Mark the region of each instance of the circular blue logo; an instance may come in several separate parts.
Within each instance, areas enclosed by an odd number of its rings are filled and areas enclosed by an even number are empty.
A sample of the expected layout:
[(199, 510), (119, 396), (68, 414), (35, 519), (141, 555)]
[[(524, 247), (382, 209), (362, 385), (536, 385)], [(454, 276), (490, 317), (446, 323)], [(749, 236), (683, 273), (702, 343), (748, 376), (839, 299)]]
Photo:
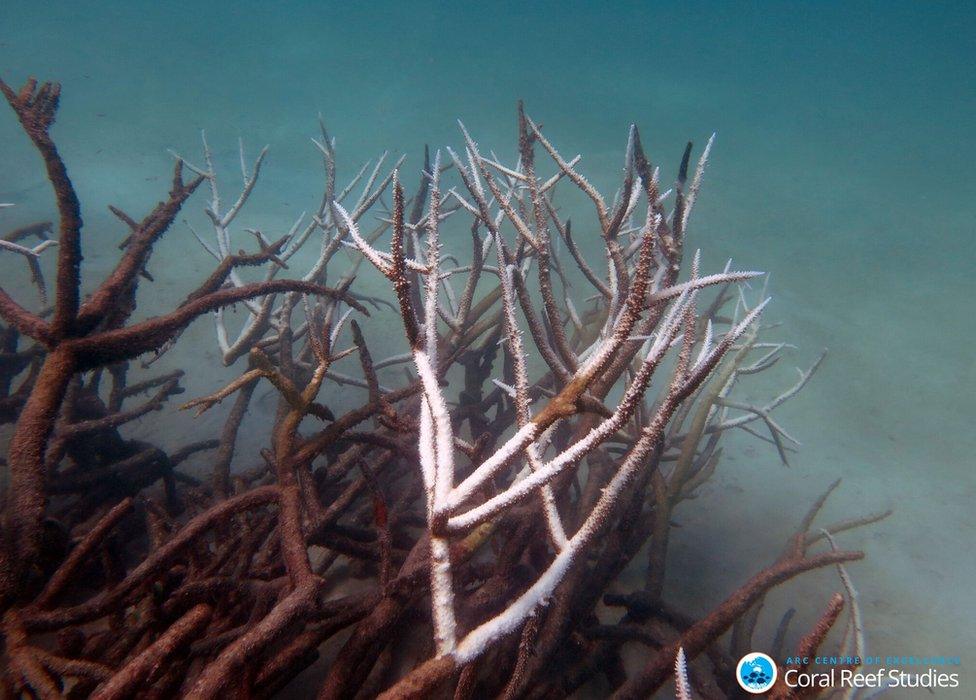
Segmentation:
[(754, 652), (741, 658), (736, 669), (736, 677), (741, 688), (752, 694), (761, 694), (772, 688), (777, 678), (778, 670), (772, 658), (765, 654)]

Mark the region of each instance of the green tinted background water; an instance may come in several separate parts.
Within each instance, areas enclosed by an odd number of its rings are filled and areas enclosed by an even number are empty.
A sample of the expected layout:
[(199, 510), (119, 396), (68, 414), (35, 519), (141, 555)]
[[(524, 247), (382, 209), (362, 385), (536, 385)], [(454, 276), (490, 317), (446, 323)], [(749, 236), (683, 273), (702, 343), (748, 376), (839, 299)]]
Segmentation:
[[(5, 2), (0, 7), (0, 76), (18, 84), (28, 73), (64, 83), (63, 107), (56, 132), (86, 207), (87, 269), (97, 276), (113, 260), (120, 231), (104, 211), (109, 202), (140, 212), (162, 196), (171, 162), (167, 148), (196, 156), (202, 127), (232, 177), (237, 137), (273, 148), (250, 221), (278, 231), (316, 201), (320, 186), (316, 157), (308, 141), (320, 111), (336, 136), (346, 175), (383, 149), (408, 153), (415, 173), (422, 144), (459, 145), (454, 119), (461, 116), (480, 141), (510, 161), (514, 146), (514, 104), (519, 97), (567, 154), (584, 153), (583, 171), (606, 192), (616, 185), (629, 122), (640, 124), (648, 150), (671, 178), (684, 141), (719, 132), (714, 157), (690, 234), (710, 270), (732, 255), (742, 267), (773, 271), (771, 319), (785, 321), (781, 336), (801, 346), (792, 362), (803, 366), (827, 345), (832, 354), (817, 380), (781, 417), (805, 444), (791, 471), (784, 470), (764, 444), (733, 438), (720, 473), (700, 503), (686, 505), (672, 555), (676, 600), (700, 610), (772, 557), (807, 502), (837, 475), (846, 480), (829, 513), (837, 517), (894, 505), (896, 518), (844, 542), (868, 548), (870, 559), (851, 568), (861, 593), (873, 653), (966, 655), (976, 642), (976, 610), (965, 590), (973, 578), (974, 380), (972, 304), (976, 201), (973, 126), (976, 115), (976, 6), (964, 3), (458, 3)], [(5, 227), (51, 215), (49, 197), (35, 159), (9, 113), (0, 120), (0, 200), (19, 203), (0, 222)], [(160, 248), (158, 264), (170, 267), (144, 303), (149, 312), (177, 300), (211, 265), (181, 229)], [(826, 573), (785, 595), (813, 614), (837, 580)], [(191, 357), (212, 345), (209, 323), (187, 337)], [(209, 372), (190, 373), (191, 393), (215, 381)], [(2, 257), (0, 272), (17, 275), (10, 257)], [(186, 429), (204, 432), (217, 424), (203, 420)], [(141, 428), (166, 442), (157, 423)]]

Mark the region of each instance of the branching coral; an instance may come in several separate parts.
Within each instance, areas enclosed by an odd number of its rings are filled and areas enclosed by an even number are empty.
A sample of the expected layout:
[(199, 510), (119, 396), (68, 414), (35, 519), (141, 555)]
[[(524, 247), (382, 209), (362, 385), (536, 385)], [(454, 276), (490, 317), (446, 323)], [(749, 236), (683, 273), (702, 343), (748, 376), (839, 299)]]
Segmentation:
[[(630, 129), (620, 190), (610, 203), (518, 108), (518, 159), (511, 167), (484, 155), (462, 124), (463, 150), (426, 158), (416, 195), (409, 199), (401, 181), (402, 159), (385, 171), (383, 157), (338, 189), (335, 143), (320, 126), (325, 189), (310, 218), (299, 218), (278, 241), (250, 228), (259, 250), (234, 252), (233, 229), (258, 183), (267, 148), (249, 169), (241, 146), (242, 189), (228, 208), (207, 140), (202, 167), (177, 157), (170, 196), (140, 221), (113, 209), (128, 230), (119, 263), (85, 300), (80, 294), (81, 216), (79, 203), (50, 133), (60, 95), (57, 85), (29, 82), (19, 92), (0, 86), (43, 160), (58, 202), (57, 270), (52, 309), (36, 314), (0, 289), (0, 315), (6, 324), (0, 358), (0, 418), (15, 425), (8, 450), (9, 490), (4, 506), (2, 599), (6, 689), (43, 695), (272, 695), (316, 661), (323, 643), (346, 631), (341, 647), (324, 661), (319, 697), (430, 697), (453, 684), (456, 696), (563, 696), (601, 677), (622, 697), (646, 697), (680, 669), (679, 691), (730, 686), (729, 656), (750, 641), (767, 591), (808, 570), (858, 560), (862, 553), (837, 549), (831, 534), (882, 518), (869, 515), (809, 534), (821, 497), (783, 554), (700, 620), (674, 610), (663, 597), (673, 516), (715, 473), (724, 433), (739, 428), (773, 444), (785, 463), (794, 440), (771, 414), (809, 381), (820, 359), (790, 388), (760, 406), (736, 398), (738, 385), (776, 365), (787, 344), (762, 340), (765, 297), (753, 303), (740, 286), (760, 273), (730, 269), (702, 276), (696, 252), (684, 282), (685, 234), (703, 179), (711, 140), (689, 180), (691, 145), (686, 147), (674, 188), (664, 193), (635, 126)], [(130, 359), (170, 349), (190, 322), (212, 311), (221, 360), (249, 364), (227, 387), (183, 405), (204, 412), (234, 396), (220, 436), (171, 453), (125, 436), (124, 427), (181, 392), (182, 372), (130, 382)], [(218, 266), (174, 311), (130, 323), (153, 247), (195, 190), (206, 182), (213, 239), (192, 231)], [(236, 440), (256, 387), (266, 380), (280, 396), (268, 443), (256, 468), (241, 463)], [(598, 272), (553, 197), (563, 183), (591, 203), (606, 272)], [(407, 351), (376, 359), (364, 305), (399, 316)], [(41, 254), (54, 244), (41, 224), (8, 234), (2, 248), (25, 258), (42, 293)], [(360, 292), (354, 280), (364, 260), (389, 281), (391, 299)], [(363, 391), (362, 403), (341, 414), (330, 408), (329, 382)], [(471, 261), (462, 265), (442, 232), (460, 222), (469, 233)], [(278, 279), (311, 239), (320, 244), (301, 279)], [(193, 454), (216, 448), (205, 481), (177, 467)], [(837, 599), (802, 646), (818, 647), (841, 612)], [(644, 668), (625, 670), (619, 649), (630, 642), (649, 647)], [(645, 585), (627, 594), (613, 591), (624, 569), (643, 571)], [(353, 256), (333, 287), (324, 284), (340, 250)], [(222, 310), (235, 303), (246, 317), (235, 330)], [(244, 266), (262, 267), (262, 282), (245, 282)], [(535, 157), (541, 148), (553, 165), (547, 179)], [(582, 300), (573, 284), (592, 285), (596, 296)], [(31, 234), (43, 239), (34, 249), (20, 243)], [(733, 628), (731, 648), (720, 641)]]

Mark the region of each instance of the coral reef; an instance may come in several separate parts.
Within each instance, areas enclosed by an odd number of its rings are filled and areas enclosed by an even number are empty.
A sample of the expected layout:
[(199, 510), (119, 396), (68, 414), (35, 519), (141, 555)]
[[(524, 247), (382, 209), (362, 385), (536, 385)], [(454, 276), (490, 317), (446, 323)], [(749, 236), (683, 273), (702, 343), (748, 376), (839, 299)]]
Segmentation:
[[(256, 252), (235, 251), (234, 225), (258, 181), (266, 150), (249, 170), (241, 145), (242, 189), (227, 208), (207, 141), (202, 166), (178, 156), (169, 196), (140, 221), (113, 208), (127, 231), (117, 266), (89, 295), (81, 297), (81, 206), (51, 136), (60, 87), (31, 80), (22, 89), (0, 88), (39, 153), (56, 196), (58, 221), (22, 227), (0, 240), (0, 252), (23, 256), (41, 295), (38, 313), (0, 288), (0, 421), (14, 425), (7, 452), (0, 563), (5, 692), (40, 697), (272, 696), (317, 662), (318, 697), (559, 697), (600, 682), (621, 697), (647, 697), (676, 675), (679, 696), (720, 697), (734, 689), (734, 658), (752, 647), (757, 619), (769, 590), (805, 572), (861, 559), (862, 552), (837, 549), (832, 535), (881, 519), (884, 512), (812, 529), (830, 489), (812, 505), (781, 556), (696, 620), (664, 599), (669, 537), (676, 511), (708, 481), (720, 463), (723, 434), (742, 429), (771, 444), (785, 463), (794, 442), (772, 412), (803, 389), (820, 359), (783, 392), (760, 406), (736, 398), (739, 385), (776, 365), (787, 344), (765, 340), (759, 318), (767, 301), (741, 286), (757, 272), (699, 273), (699, 255), (685, 255), (685, 234), (703, 178), (711, 140), (692, 173), (687, 144), (673, 189), (663, 193), (635, 126), (629, 131), (621, 189), (609, 203), (518, 107), (518, 159), (512, 167), (484, 155), (462, 125), (463, 150), (426, 158), (416, 193), (408, 198), (400, 179), (402, 160), (384, 171), (384, 157), (339, 189), (334, 142), (321, 126), (325, 188), (314, 213), (275, 242), (252, 230)], [(172, 452), (126, 436), (125, 425), (165, 406), (182, 388), (183, 373), (145, 374), (192, 321), (212, 314), (222, 361), (247, 365), (227, 387), (183, 405), (202, 413), (233, 397), (219, 435)], [(170, 312), (133, 323), (138, 286), (153, 282), (149, 256), (195, 190), (208, 188), (213, 237), (192, 231), (216, 263), (214, 272)], [(237, 454), (238, 433), (258, 385), (266, 380), (279, 396), (266, 447), (259, 456)], [(605, 272), (585, 256), (554, 198), (559, 185), (592, 203)], [(846, 595), (834, 594), (820, 623), (800, 643), (807, 650), (820, 647), (848, 601), (852, 649), (863, 644), (853, 585), (841, 568)], [(401, 324), (407, 352), (378, 360), (369, 344), (368, 308)], [(390, 295), (364, 294), (355, 280), (365, 261), (389, 281)], [(332, 383), (363, 392), (361, 404), (341, 414), (329, 407)], [(472, 253), (463, 265), (447, 247), (443, 230), (458, 223)], [(53, 248), (58, 260), (50, 308), (40, 258)], [(284, 279), (311, 242), (319, 245), (304, 276)], [(625, 667), (622, 646), (642, 646), (643, 667)], [(621, 593), (620, 575), (639, 571), (643, 586)], [(541, 177), (536, 152), (546, 153), (555, 173)], [(182, 467), (190, 460), (207, 464), (205, 479)], [(236, 326), (223, 312), (233, 304), (247, 320)], [(264, 279), (246, 283), (242, 267), (258, 267)], [(772, 645), (783, 645), (788, 615)]]

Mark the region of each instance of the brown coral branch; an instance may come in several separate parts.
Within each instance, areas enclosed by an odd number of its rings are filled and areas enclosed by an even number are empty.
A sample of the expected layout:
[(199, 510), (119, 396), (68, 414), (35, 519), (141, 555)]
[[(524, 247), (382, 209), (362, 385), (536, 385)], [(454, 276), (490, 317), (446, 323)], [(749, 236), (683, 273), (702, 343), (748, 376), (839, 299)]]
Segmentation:
[(813, 657), (824, 642), (827, 635), (842, 611), (844, 606), (844, 596), (839, 593), (834, 593), (829, 602), (824, 612), (810, 632), (799, 641), (797, 648), (797, 655), (801, 658)]
[(57, 295), (51, 328), (54, 338), (63, 338), (72, 332), (79, 305), (80, 294), (81, 234), (82, 220), (78, 198), (59, 153), (48, 132), (55, 119), (60, 97), (60, 84), (45, 82), (38, 88), (35, 78), (30, 78), (17, 94), (0, 78), (0, 90), (17, 116), (25, 132), (34, 144), (44, 162), (48, 178), (54, 191), (59, 213), (59, 250), (57, 270)]
[(362, 313), (370, 315), (367, 309), (347, 295), (341, 294), (331, 288), (297, 280), (275, 280), (267, 282), (259, 282), (238, 287), (226, 288), (195, 298), (168, 314), (150, 319), (124, 328), (112, 330), (66, 342), (79, 359), (79, 371), (129, 359), (162, 347), (167, 341), (201, 315), (219, 308), (249, 299), (282, 292), (295, 292), (339, 298)]
[(7, 323), (16, 328), (18, 332), (31, 338), (46, 346), (53, 345), (54, 337), (50, 325), (41, 318), (22, 307), (4, 290), (0, 287), (0, 317)]
[(30, 608), (23, 613), (25, 627), (32, 630), (56, 629), (60, 627), (98, 618), (103, 615), (115, 605), (148, 579), (156, 575), (175, 557), (189, 547), (193, 546), (201, 534), (235, 514), (264, 505), (277, 500), (279, 491), (278, 486), (262, 486), (222, 501), (195, 517), (171, 537), (167, 542), (139, 564), (119, 584), (88, 601), (71, 607), (45, 611)]
[(71, 579), (78, 567), (84, 563), (105, 537), (109, 531), (113, 529), (124, 516), (131, 512), (133, 505), (132, 499), (127, 498), (110, 509), (105, 515), (84, 537), (72, 550), (70, 554), (49, 580), (42, 592), (34, 601), (34, 605), (40, 608), (47, 608), (64, 589)]
[(92, 695), (93, 700), (113, 700), (130, 696), (152, 675), (159, 672), (160, 666), (182, 646), (205, 627), (211, 618), (213, 611), (209, 605), (201, 604), (191, 609), (171, 626), (154, 642), (120, 669), (109, 681), (98, 687)]
[[(186, 185), (182, 181), (182, 164), (178, 162), (175, 169), (172, 186), (168, 200), (159, 204), (138, 226), (133, 233), (121, 259), (113, 271), (81, 306), (74, 325), (77, 333), (86, 334), (118, 305), (121, 295), (133, 295), (135, 288), (135, 278), (144, 269), (153, 246), (168, 229), (184, 203), (203, 180), (199, 176)], [(116, 315), (114, 322), (120, 326), (125, 319)]]
[(735, 592), (706, 617), (693, 625), (680, 638), (656, 655), (633, 677), (616, 692), (614, 698), (644, 698), (651, 694), (664, 683), (671, 674), (678, 648), (683, 647), (689, 659), (693, 659), (724, 632), (757, 601), (774, 587), (806, 571), (846, 562), (863, 559), (864, 553), (855, 551), (838, 551), (782, 561), (759, 573)]

